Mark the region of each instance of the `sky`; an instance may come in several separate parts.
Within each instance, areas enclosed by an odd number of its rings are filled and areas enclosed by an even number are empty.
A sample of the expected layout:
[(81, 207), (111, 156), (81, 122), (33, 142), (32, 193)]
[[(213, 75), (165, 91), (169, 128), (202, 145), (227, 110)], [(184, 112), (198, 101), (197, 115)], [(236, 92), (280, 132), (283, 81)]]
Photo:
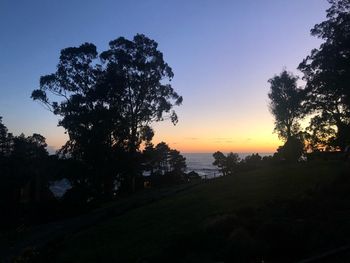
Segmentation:
[(269, 79), (285, 69), (301, 76), (296, 69), (298, 65), (312, 50), (320, 45), (320, 40), (310, 36), (310, 30), (315, 24), (325, 20), (325, 10), (329, 7), (326, 0), (169, 0), (131, 0), (127, 1), (105, 0), (94, 1), (84, 0), (0, 0), (0, 114), (9, 131), (17, 135), (22, 132), (27, 135), (39, 133), (46, 137), (50, 149), (58, 148), (65, 143), (67, 137), (62, 127), (57, 127), (58, 117), (47, 111), (38, 103), (30, 99), (31, 92), (38, 87), (40, 76), (55, 72), (60, 50), (67, 47), (78, 46), (85, 42), (95, 43), (99, 51), (107, 50), (108, 42), (121, 36), (131, 39), (136, 33), (142, 33), (157, 41), (166, 61), (172, 68), (175, 75), (171, 83), (173, 87), (184, 99), (183, 104), (175, 109), (179, 117), (179, 123), (175, 126), (169, 121), (154, 124), (155, 134), (154, 143), (165, 141), (172, 147), (184, 152), (213, 152), (218, 150), (226, 152), (274, 152), (278, 146), (283, 144), (273, 132), (274, 120), (268, 109)]

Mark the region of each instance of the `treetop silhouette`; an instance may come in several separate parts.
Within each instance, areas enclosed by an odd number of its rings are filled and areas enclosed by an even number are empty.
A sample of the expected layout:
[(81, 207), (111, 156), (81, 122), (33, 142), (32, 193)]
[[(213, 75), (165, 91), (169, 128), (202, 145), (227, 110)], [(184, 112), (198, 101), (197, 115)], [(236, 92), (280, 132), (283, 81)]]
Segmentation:
[(315, 25), (311, 31), (312, 35), (325, 40), (318, 49), (313, 49), (310, 54), (300, 63), (298, 69), (302, 71), (306, 82), (305, 93), (305, 109), (308, 114), (313, 115), (308, 129), (311, 133), (310, 138), (317, 149), (318, 145), (326, 144), (330, 147), (344, 149), (350, 142), (350, 90), (349, 86), (350, 80), (350, 4), (348, 0), (329, 0), (331, 6), (327, 11), (327, 20)]
[(114, 159), (117, 152), (125, 152), (135, 156), (142, 142), (151, 140), (154, 134), (150, 123), (170, 119), (175, 125), (179, 119), (172, 107), (182, 104), (182, 97), (175, 92), (170, 83), (174, 75), (170, 66), (164, 61), (163, 54), (159, 51), (157, 42), (141, 34), (136, 34), (132, 40), (121, 37), (109, 42), (109, 49), (98, 54), (96, 46), (90, 43), (85, 43), (78, 47), (71, 47), (62, 50), (56, 72), (52, 74), (40, 77), (40, 88), (33, 91), (32, 98), (42, 103), (55, 114), (61, 116), (59, 125), (65, 128), (69, 136), (69, 140), (61, 151), (70, 154), (74, 157), (91, 163), (96, 167), (104, 167)]
[(271, 84), (268, 96), (270, 100), (270, 105), (269, 105), (271, 113), (275, 116), (275, 130), (280, 138), (286, 141), (293, 136), (298, 135), (300, 128), (298, 121), (302, 115), (302, 109), (301, 105), (302, 99), (302, 90), (297, 87), (297, 80), (298, 78), (291, 73), (289, 73), (285, 70), (283, 70), (280, 75), (275, 76), (267, 81)]

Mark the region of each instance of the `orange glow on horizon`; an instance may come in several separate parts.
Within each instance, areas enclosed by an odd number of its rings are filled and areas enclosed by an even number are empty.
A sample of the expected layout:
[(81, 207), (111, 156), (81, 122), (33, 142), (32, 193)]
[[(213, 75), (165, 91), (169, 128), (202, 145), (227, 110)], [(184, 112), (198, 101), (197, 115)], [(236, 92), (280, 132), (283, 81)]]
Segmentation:
[[(271, 153), (275, 152), (278, 147), (283, 144), (276, 136), (272, 136), (269, 140), (254, 140), (254, 138), (247, 140), (239, 142), (225, 140), (225, 138), (206, 138), (208, 139), (200, 138), (197, 139), (193, 138), (184, 138), (179, 141), (178, 138), (162, 138), (156, 137), (153, 141), (154, 145), (162, 141), (166, 142), (171, 148), (176, 149), (183, 153), (213, 153), (217, 151), (226, 152), (249, 153)], [(59, 149), (67, 140), (66, 136), (59, 136), (61, 137), (48, 138), (48, 145), (55, 149)]]
[[(253, 123), (247, 122), (239, 127), (235, 127), (224, 122), (220, 122), (220, 125), (205, 125), (205, 122), (201, 125), (194, 125), (190, 122), (184, 122), (174, 126), (167, 122), (159, 123), (154, 127), (155, 131), (155, 135), (152, 141), (154, 145), (162, 141), (168, 144), (171, 148), (176, 149), (183, 153), (213, 153), (217, 151), (226, 152), (249, 153), (273, 153), (283, 142), (279, 140), (277, 135), (272, 132), (273, 128), (273, 121), (266, 120), (256, 121)], [(52, 133), (47, 138), (47, 142), (51, 149), (58, 149), (67, 142), (68, 136), (61, 127), (60, 132)]]
[(283, 143), (279, 141), (269, 142), (263, 142), (255, 143), (254, 145), (250, 144), (217, 143), (204, 142), (199, 140), (196, 142), (188, 143), (184, 142), (180, 144), (181, 143), (167, 142), (166, 140), (162, 140), (158, 141), (155, 141), (152, 143), (156, 144), (162, 141), (165, 141), (170, 147), (178, 150), (183, 153), (213, 153), (217, 151), (226, 152), (249, 153), (271, 153), (275, 152), (278, 147)]

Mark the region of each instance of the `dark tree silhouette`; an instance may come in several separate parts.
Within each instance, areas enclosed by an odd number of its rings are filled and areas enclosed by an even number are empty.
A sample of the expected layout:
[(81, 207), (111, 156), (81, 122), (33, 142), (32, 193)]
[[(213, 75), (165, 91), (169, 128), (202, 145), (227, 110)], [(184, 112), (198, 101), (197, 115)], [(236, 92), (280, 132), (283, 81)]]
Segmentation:
[(287, 140), (283, 146), (280, 146), (274, 156), (276, 159), (283, 160), (290, 162), (294, 162), (298, 161), (303, 154), (304, 152), (304, 143), (302, 139), (298, 137), (294, 136), (292, 136)]
[(232, 153), (231, 151), (226, 157), (226, 167), (227, 173), (228, 175), (232, 175), (236, 173), (237, 172), (239, 168), (240, 158), (238, 154), (236, 153)]
[(149, 171), (151, 175), (153, 175), (156, 168), (157, 158), (156, 152), (154, 146), (151, 142), (147, 143), (146, 143), (145, 147), (142, 153), (143, 157), (143, 161), (144, 169), (145, 171)]
[(155, 167), (157, 171), (158, 174), (164, 174), (170, 171), (169, 162), (169, 157), (170, 147), (164, 142), (160, 142), (160, 143), (156, 145), (154, 150), (155, 150), (156, 165)]
[[(102, 84), (103, 87), (108, 87), (114, 94), (113, 98), (119, 99), (119, 103), (115, 105), (119, 107), (117, 112), (121, 113), (121, 118), (128, 128), (127, 134), (128, 150), (132, 152), (137, 150), (142, 140), (150, 140), (149, 135), (153, 136), (149, 124), (153, 121), (159, 121), (169, 117), (175, 125), (178, 120), (175, 112), (171, 110), (174, 105), (181, 105), (182, 99), (166, 81), (173, 79), (173, 71), (163, 59), (163, 55), (157, 48), (158, 44), (154, 41), (142, 35), (136, 35), (132, 42), (122, 37), (110, 42), (110, 49), (101, 54), (102, 60), (106, 66), (106, 76)], [(164, 113), (170, 113), (166, 117)], [(117, 84), (117, 88), (112, 86)]]
[(181, 155), (179, 151), (170, 148), (165, 142), (161, 142), (154, 147), (152, 144), (148, 144), (145, 148), (143, 152), (144, 162), (147, 170), (151, 172), (151, 175), (164, 175), (168, 173), (181, 174), (185, 171), (186, 167), (186, 158)]
[(350, 80), (350, 4), (349, 0), (329, 0), (331, 6), (327, 11), (327, 20), (319, 24), (316, 24), (311, 31), (311, 35), (321, 38), (325, 41), (318, 49), (313, 49), (310, 55), (305, 58), (298, 68), (304, 73), (304, 78), (307, 82), (305, 92), (306, 90), (305, 106), (308, 113), (315, 115), (312, 120), (310, 127), (308, 128), (311, 132), (315, 148), (322, 144), (335, 147), (345, 148), (346, 144), (350, 144), (350, 90), (349, 86)]
[(238, 171), (240, 162), (241, 161), (238, 154), (236, 153), (230, 153), (225, 156), (222, 152), (218, 151), (213, 154), (214, 160), (213, 165), (218, 166), (219, 169), (223, 176), (232, 175), (236, 173)]
[(279, 148), (279, 155), (283, 159), (290, 161), (297, 161), (300, 157), (303, 151), (300, 152), (299, 145), (301, 144), (303, 150), (303, 138), (298, 121), (303, 115), (302, 98), (303, 100), (303, 91), (297, 87), (297, 77), (285, 70), (281, 74), (275, 76), (269, 80), (271, 87), (270, 93), (268, 95), (270, 102), (270, 110), (275, 118), (275, 130), (280, 138), (284, 140), (285, 144)]
[(249, 165), (255, 165), (261, 162), (262, 158), (258, 153), (254, 154), (254, 153), (251, 155), (249, 155), (244, 158), (244, 162)]
[(46, 170), (47, 166), (48, 156), (45, 139), (41, 134), (35, 134), (27, 137), (23, 134), (15, 136), (8, 132), (8, 131), (0, 116), (0, 173), (1, 177), (0, 192), (0, 206), (9, 208), (8, 214), (6, 218), (17, 222), (18, 218), (12, 218), (16, 213), (19, 208), (19, 203), (24, 203), (39, 202), (43, 201), (43, 197), (48, 191), (48, 181), (49, 175)]
[(13, 135), (10, 133), (8, 133), (8, 129), (7, 128), (2, 122), (2, 118), (0, 115), (0, 157), (8, 156), (9, 155), (11, 151), (12, 141)]
[(297, 88), (297, 77), (290, 73), (285, 70), (279, 75), (277, 75), (270, 79), (269, 82), (271, 86), (268, 96), (270, 100), (270, 110), (273, 115), (275, 119), (275, 130), (280, 138), (286, 141), (293, 136), (296, 136), (300, 131), (300, 126), (298, 120), (302, 114), (302, 109), (301, 105), (302, 93), (301, 89)]
[(169, 152), (169, 164), (171, 171), (175, 172), (176, 173), (183, 173), (185, 170), (187, 166), (186, 163), (186, 158), (181, 155), (180, 152), (174, 149), (171, 149)]
[(39, 134), (35, 134), (35, 133), (31, 136), (25, 137), (25, 136), (22, 132), (22, 134), (18, 136), (13, 138), (13, 147), (11, 155), (15, 158), (30, 160), (40, 159), (44, 158), (48, 156), (48, 153), (46, 149), (47, 146), (45, 137)]
[[(55, 114), (62, 117), (58, 124), (65, 128), (69, 135), (69, 139), (62, 151), (69, 153), (74, 157), (91, 163), (97, 173), (109, 174), (104, 180), (104, 185), (112, 185), (111, 174), (117, 174), (118, 169), (110, 166), (120, 154), (119, 163), (128, 161), (127, 171), (122, 174), (127, 176), (129, 180), (124, 180), (134, 191), (135, 177), (140, 174), (137, 155), (141, 141), (150, 141), (154, 134), (150, 124), (155, 121), (159, 121), (170, 118), (173, 123), (177, 124), (177, 115), (172, 109), (174, 105), (180, 105), (183, 99), (175, 92), (169, 83), (173, 77), (173, 71), (164, 60), (156, 42), (143, 35), (136, 35), (131, 41), (121, 37), (109, 43), (109, 49), (101, 53), (99, 57), (94, 44), (86, 43), (78, 47), (67, 48), (62, 50), (56, 73), (40, 77), (40, 88), (33, 91), (32, 98), (41, 102)], [(47, 93), (58, 96), (58, 100), (52, 101)], [(125, 157), (126, 152), (130, 157)], [(105, 188), (105, 192), (111, 191)]]
[(218, 151), (213, 154), (214, 160), (213, 165), (218, 166), (219, 169), (221, 173), (225, 176), (227, 175), (226, 164), (226, 157), (222, 152)]
[(152, 143), (148, 143), (142, 153), (143, 159), (144, 170), (150, 172), (149, 177), (145, 178), (147, 186), (153, 186), (172, 185), (180, 183), (188, 182), (189, 178), (185, 173), (186, 165), (186, 158), (181, 155), (179, 151), (172, 149), (164, 142), (160, 142), (154, 147)]
[(2, 123), (2, 118), (0, 115), (0, 154), (2, 154), (3, 155), (5, 151), (5, 148), (4, 150), (6, 143), (8, 134), (8, 130), (6, 126)]

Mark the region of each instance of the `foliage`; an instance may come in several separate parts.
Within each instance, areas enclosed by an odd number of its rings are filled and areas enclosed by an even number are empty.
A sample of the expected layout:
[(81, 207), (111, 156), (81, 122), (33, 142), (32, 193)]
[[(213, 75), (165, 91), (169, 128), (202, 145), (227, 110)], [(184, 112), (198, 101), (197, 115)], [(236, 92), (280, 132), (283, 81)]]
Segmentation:
[[(169, 65), (165, 62), (156, 42), (143, 35), (138, 34), (131, 41), (121, 37), (109, 42), (109, 49), (98, 54), (96, 46), (90, 43), (85, 43), (78, 47), (62, 49), (56, 73), (40, 77), (40, 88), (33, 91), (32, 98), (42, 103), (55, 114), (62, 117), (58, 124), (65, 128), (69, 135), (69, 140), (62, 149), (62, 153), (69, 153), (72, 157), (89, 162), (98, 175), (103, 171), (111, 175), (104, 177), (104, 185), (111, 185), (112, 175), (119, 177), (128, 176), (133, 177), (123, 181), (132, 185), (133, 178), (140, 173), (137, 162), (137, 152), (141, 143), (152, 139), (154, 133), (150, 125), (153, 121), (160, 121), (169, 117), (173, 123), (177, 123), (177, 115), (172, 109), (174, 105), (181, 105), (182, 97), (177, 94), (169, 83), (173, 77), (173, 72)], [(130, 165), (124, 166), (126, 159)]]
[(1, 179), (0, 190), (0, 208), (6, 211), (1, 218), (0, 223), (2, 229), (17, 224), (25, 217), (36, 217), (40, 220), (39, 215), (43, 215), (46, 211), (39, 211), (39, 204), (44, 203), (50, 200), (51, 195), (48, 189), (48, 182), (51, 174), (49, 172), (49, 158), (46, 146), (45, 138), (39, 134), (34, 134), (31, 136), (26, 136), (22, 134), (18, 136), (14, 136), (8, 132), (6, 126), (2, 123), (0, 117), (0, 175)]
[(172, 173), (181, 174), (185, 171), (186, 167), (186, 158), (181, 155), (179, 151), (172, 149), (164, 142), (159, 142), (154, 148), (152, 144), (148, 144), (145, 148), (143, 152), (144, 165), (146, 170), (151, 172), (151, 175), (165, 175), (168, 173)]
[(270, 112), (274, 115), (275, 119), (275, 130), (280, 138), (286, 141), (291, 137), (296, 135), (300, 130), (300, 126), (298, 120), (302, 115), (301, 98), (302, 100), (302, 90), (297, 87), (297, 77), (290, 73), (285, 70), (279, 75), (277, 75), (270, 79), (269, 78), (270, 87), (270, 91), (268, 95), (270, 102)]
[(170, 147), (164, 142), (160, 142), (160, 143), (156, 145), (154, 150), (155, 156), (155, 164), (156, 162), (155, 168), (158, 174), (164, 174), (170, 171), (169, 161), (169, 157)]
[(303, 140), (295, 136), (292, 136), (287, 140), (283, 146), (281, 146), (277, 149), (277, 153), (275, 153), (275, 158), (280, 160), (284, 160), (288, 162), (295, 162), (299, 161), (304, 152), (304, 144)]
[(238, 170), (238, 166), (241, 159), (237, 153), (233, 153), (231, 152), (227, 154), (226, 159), (226, 173), (227, 175), (231, 175), (236, 174)]
[(45, 137), (39, 134), (34, 133), (32, 136), (24, 137), (26, 136), (22, 133), (21, 135), (14, 137), (13, 136), (12, 149), (11, 156), (15, 158), (22, 159), (33, 160), (38, 159), (42, 159), (48, 156), (48, 153), (46, 149), (47, 146)]
[(349, 75), (350, 65), (349, 59), (350, 53), (349, 49), (350, 33), (350, 2), (347, 0), (329, 0), (331, 6), (327, 11), (327, 20), (315, 25), (311, 32), (311, 34), (324, 40), (319, 49), (313, 49), (310, 55), (306, 57), (300, 65), (299, 68), (305, 74), (305, 78), (308, 82), (308, 86), (320, 94), (327, 95), (328, 92), (338, 97), (340, 103), (343, 103), (350, 107), (350, 101), (348, 84), (350, 80), (350, 73)]
[(308, 133), (305, 133), (307, 145), (308, 150), (312, 151), (327, 150), (337, 150), (336, 135), (336, 127), (327, 120), (330, 120), (323, 115), (325, 114), (315, 115), (315, 116), (311, 118), (309, 125), (306, 129)]
[(180, 152), (174, 149), (171, 149), (169, 153), (169, 161), (170, 169), (175, 172), (178, 173), (184, 172), (186, 168), (186, 158), (181, 155)]
[(214, 160), (213, 165), (218, 166), (218, 167), (220, 171), (223, 175), (224, 177), (226, 174), (226, 157), (222, 152), (218, 151), (213, 154)]
[(240, 172), (253, 170), (259, 168), (260, 168), (274, 164), (274, 163), (277, 160), (271, 156), (265, 156), (262, 158), (258, 153), (254, 153), (250, 155), (248, 155), (242, 160), (237, 153), (229, 153), (226, 155), (219, 151), (218, 151), (213, 154), (214, 160), (213, 165), (218, 167), (223, 176), (230, 175), (234, 175)]
[(238, 153), (234, 153), (230, 152), (226, 157), (222, 152), (218, 151), (213, 154), (214, 160), (213, 165), (218, 166), (219, 169), (223, 176), (232, 175), (236, 173), (237, 172), (240, 160)]
[(8, 133), (8, 129), (7, 128), (2, 122), (2, 118), (0, 115), (0, 158), (9, 155), (11, 150), (12, 144), (13, 135), (10, 133)]
[(251, 164), (253, 165), (258, 164), (261, 160), (262, 162), (262, 158), (258, 153), (254, 154), (254, 153), (251, 155), (249, 155), (244, 158), (244, 162), (247, 164)]
[(314, 115), (308, 129), (311, 131), (314, 138), (310, 141), (314, 143), (313, 148), (317, 148), (320, 143), (334, 147), (339, 147), (343, 150), (350, 141), (349, 133), (350, 129), (350, 91), (349, 87), (350, 77), (350, 2), (347, 0), (329, 0), (331, 6), (327, 11), (327, 20), (315, 25), (311, 32), (312, 35), (325, 40), (318, 49), (313, 49), (310, 54), (300, 64), (298, 68), (304, 73), (304, 80), (307, 82), (305, 92), (305, 109), (307, 113)]

